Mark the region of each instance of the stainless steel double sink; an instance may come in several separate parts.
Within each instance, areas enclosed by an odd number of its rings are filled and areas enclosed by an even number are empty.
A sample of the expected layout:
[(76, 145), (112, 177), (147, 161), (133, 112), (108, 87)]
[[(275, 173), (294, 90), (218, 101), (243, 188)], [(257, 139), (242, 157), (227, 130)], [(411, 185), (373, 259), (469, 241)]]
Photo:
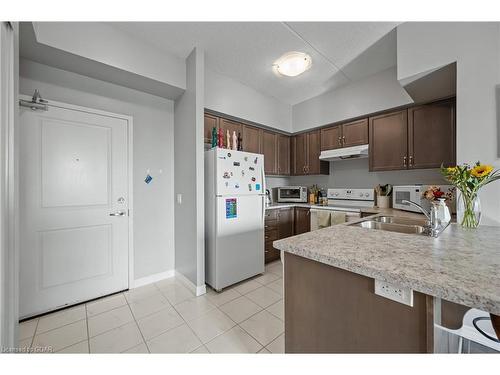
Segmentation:
[(427, 220), (423, 219), (415, 219), (399, 217), (385, 216), (377, 216), (372, 218), (368, 218), (363, 221), (351, 224), (351, 225), (369, 229), (382, 230), (401, 233), (431, 236), (432, 234)]

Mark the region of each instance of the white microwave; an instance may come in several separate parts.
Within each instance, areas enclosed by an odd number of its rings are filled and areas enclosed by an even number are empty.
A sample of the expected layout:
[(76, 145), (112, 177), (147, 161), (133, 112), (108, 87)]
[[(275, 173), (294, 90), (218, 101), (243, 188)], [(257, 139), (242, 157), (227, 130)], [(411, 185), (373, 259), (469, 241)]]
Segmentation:
[(286, 186), (284, 187), (278, 187), (277, 198), (278, 202), (282, 203), (291, 202), (307, 202), (307, 187), (299, 186)]
[[(407, 203), (403, 203), (404, 200), (411, 201), (420, 205), (429, 212), (431, 204), (432, 203), (423, 196), (424, 192), (428, 189), (429, 185), (407, 185), (403, 186), (393, 186), (392, 204), (393, 208), (403, 210), (421, 213), (419, 209)], [(441, 191), (447, 193), (451, 189), (453, 192), (453, 187), (449, 185), (432, 185), (439, 187)], [(455, 212), (455, 201), (454, 197), (451, 201), (447, 202), (451, 212)]]

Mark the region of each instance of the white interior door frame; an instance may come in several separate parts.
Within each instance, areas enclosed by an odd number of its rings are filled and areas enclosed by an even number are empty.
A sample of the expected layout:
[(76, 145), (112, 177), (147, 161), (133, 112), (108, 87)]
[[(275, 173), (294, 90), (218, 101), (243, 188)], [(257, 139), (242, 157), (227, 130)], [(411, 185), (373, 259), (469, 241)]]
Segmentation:
[(1, 51), (0, 70), (0, 158), (1, 162), (0, 169), (0, 257), (0, 348), (13, 348), (17, 346), (17, 329), (19, 290), (19, 277), (18, 216), (19, 212), (18, 205), (18, 180), (17, 157), (18, 152), (17, 133), (18, 118), (17, 113), (18, 69), (18, 23), (2, 22), (0, 33), (1, 40), (0, 47)]
[[(128, 285), (131, 289), (134, 285), (134, 251), (133, 224), (134, 220), (133, 197), (133, 117), (128, 115), (114, 113), (97, 109), (66, 103), (51, 100), (44, 97), (48, 102), (49, 107), (54, 107), (77, 111), (121, 119), (127, 121), (127, 137), (128, 141), (127, 150), (127, 159), (128, 181), (127, 183), (129, 195), (128, 201), (129, 205), (128, 234)], [(19, 99), (31, 100), (32, 98), (26, 95), (19, 95)]]

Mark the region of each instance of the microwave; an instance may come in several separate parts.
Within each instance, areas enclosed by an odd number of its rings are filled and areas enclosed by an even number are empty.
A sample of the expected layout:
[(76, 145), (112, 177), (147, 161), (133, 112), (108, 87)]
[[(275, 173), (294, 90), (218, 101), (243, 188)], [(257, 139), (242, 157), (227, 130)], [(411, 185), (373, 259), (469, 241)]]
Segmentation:
[[(431, 202), (424, 197), (424, 193), (430, 185), (406, 185), (404, 186), (393, 186), (392, 203), (393, 208), (403, 210), (421, 213), (419, 209), (413, 206), (403, 202), (404, 199), (418, 204), (428, 211), (430, 211)], [(446, 193), (455, 191), (452, 185), (431, 185), (439, 187), (442, 192)], [(456, 212), (454, 195), (451, 200), (446, 202), (449, 207), (451, 212)]]
[(277, 187), (277, 201), (281, 203), (290, 202), (307, 202), (307, 187), (299, 186), (287, 186), (283, 187)]

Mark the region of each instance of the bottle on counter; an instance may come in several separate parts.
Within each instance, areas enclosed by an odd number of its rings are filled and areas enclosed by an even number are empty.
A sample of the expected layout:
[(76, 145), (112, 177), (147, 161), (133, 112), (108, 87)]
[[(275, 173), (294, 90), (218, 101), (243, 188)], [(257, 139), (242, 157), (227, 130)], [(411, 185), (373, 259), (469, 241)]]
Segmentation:
[(229, 130), (226, 130), (226, 147), (227, 149), (231, 149), (231, 143)]

